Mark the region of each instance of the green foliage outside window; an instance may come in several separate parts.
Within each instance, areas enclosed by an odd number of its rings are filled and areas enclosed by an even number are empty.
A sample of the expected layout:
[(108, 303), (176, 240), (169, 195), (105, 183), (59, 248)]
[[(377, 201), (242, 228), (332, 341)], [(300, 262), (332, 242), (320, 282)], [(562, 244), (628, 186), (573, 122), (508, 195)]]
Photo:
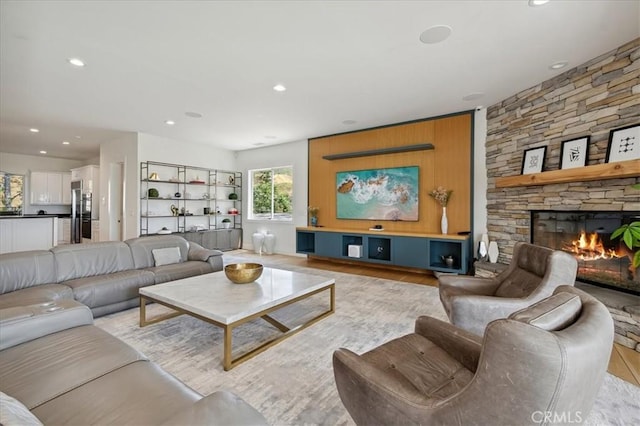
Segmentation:
[(7, 212), (13, 212), (18, 213), (22, 210), (23, 204), (23, 196), (24, 176), (8, 173), (0, 172), (0, 211)]

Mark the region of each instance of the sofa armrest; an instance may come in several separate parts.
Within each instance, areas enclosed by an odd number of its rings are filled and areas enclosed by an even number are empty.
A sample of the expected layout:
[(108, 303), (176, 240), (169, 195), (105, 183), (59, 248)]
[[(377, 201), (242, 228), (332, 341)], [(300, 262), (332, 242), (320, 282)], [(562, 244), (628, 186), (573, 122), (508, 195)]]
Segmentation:
[(415, 327), (415, 333), (424, 337), (442, 349), (472, 372), (476, 371), (482, 348), (482, 338), (446, 322), (427, 316), (421, 316), (416, 320)]
[(438, 278), (440, 286), (445, 287), (453, 287), (467, 290), (472, 294), (493, 295), (501, 283), (495, 278), (491, 278), (475, 277), (459, 275), (445, 275)]
[(163, 423), (165, 425), (208, 425), (233, 426), (268, 425), (267, 421), (260, 413), (239, 397), (228, 391), (218, 391), (203, 398), (191, 406), (176, 413)]
[(93, 317), (90, 309), (86, 306), (73, 300), (61, 300), (54, 302), (47, 302), (39, 304), (0, 309), (0, 351), (53, 333), (80, 326), (93, 324)]
[(194, 260), (207, 262), (211, 256), (222, 256), (223, 253), (219, 250), (207, 249), (194, 242), (189, 242), (188, 260)]

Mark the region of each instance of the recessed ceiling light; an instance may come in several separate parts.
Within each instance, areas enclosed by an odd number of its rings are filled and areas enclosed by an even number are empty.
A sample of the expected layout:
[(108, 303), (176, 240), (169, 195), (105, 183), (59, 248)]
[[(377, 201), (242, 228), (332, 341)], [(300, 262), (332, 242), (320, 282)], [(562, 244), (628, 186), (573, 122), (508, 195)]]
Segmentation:
[(166, 119), (165, 124), (170, 125), (170, 126), (175, 125), (175, 121), (171, 120), (167, 120)]
[(476, 100), (482, 98), (484, 95), (484, 93), (480, 92), (473, 92), (463, 97), (463, 100), (468, 101)]
[(43, 150), (39, 151), (40, 154), (47, 154), (47, 151)]
[(534, 7), (541, 6), (549, 2), (551, 0), (529, 0), (528, 4), (529, 4), (530, 7)]
[(342, 124), (347, 125), (352, 125), (357, 123), (357, 121), (355, 120), (350, 119), (342, 121)]
[(70, 145), (70, 142), (68, 141), (63, 141), (62, 144), (65, 145)]
[(285, 86), (281, 84), (278, 84), (273, 87), (273, 90), (279, 92), (283, 92), (287, 90)]
[(69, 63), (77, 67), (83, 67), (85, 66), (85, 62), (78, 58), (69, 58), (67, 59)]
[(421, 42), (428, 44), (432, 44), (439, 43), (445, 40), (450, 36), (452, 32), (452, 28), (448, 26), (444, 25), (438, 25), (430, 28), (421, 33), (420, 38)]
[(559, 61), (554, 63), (549, 66), (550, 69), (555, 70), (563, 68), (568, 65), (568, 61)]
[(201, 118), (204, 116), (200, 113), (196, 112), (189, 111), (191, 112), (185, 112), (185, 115), (191, 118)]
[(39, 129), (35, 128), (30, 128), (29, 131), (33, 133), (38, 133), (39, 131)]

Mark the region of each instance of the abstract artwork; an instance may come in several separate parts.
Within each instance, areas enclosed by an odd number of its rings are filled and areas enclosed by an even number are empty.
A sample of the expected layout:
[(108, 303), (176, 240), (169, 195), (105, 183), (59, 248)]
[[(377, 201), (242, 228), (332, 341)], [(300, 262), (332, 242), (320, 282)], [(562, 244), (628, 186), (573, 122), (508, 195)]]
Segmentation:
[(521, 174), (525, 174), (538, 173), (543, 170), (544, 163), (546, 150), (546, 146), (544, 147), (533, 148), (525, 150), (523, 157), (522, 168)]
[(612, 130), (610, 132), (606, 160), (607, 163), (617, 162), (638, 159), (640, 159), (640, 124), (634, 125)]
[(560, 169), (568, 169), (586, 166), (588, 155), (588, 147), (590, 138), (589, 136), (563, 141), (561, 146), (560, 165)]
[(356, 219), (406, 221), (418, 221), (419, 181), (419, 167), (415, 166), (403, 167), (340, 172), (336, 173), (337, 219)]

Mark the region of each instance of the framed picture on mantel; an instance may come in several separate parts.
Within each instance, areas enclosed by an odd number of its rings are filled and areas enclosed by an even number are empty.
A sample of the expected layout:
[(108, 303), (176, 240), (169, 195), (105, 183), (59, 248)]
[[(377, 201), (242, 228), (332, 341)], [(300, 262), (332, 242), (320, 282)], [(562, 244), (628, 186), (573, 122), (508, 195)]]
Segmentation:
[(546, 151), (546, 146), (542, 147), (528, 149), (524, 151), (521, 174), (523, 175), (527, 174), (538, 173), (542, 171), (543, 169)]
[(634, 125), (616, 129), (610, 131), (608, 149), (607, 147), (606, 163), (610, 163), (638, 159), (640, 159), (640, 124), (636, 124)]
[(560, 169), (568, 169), (586, 166), (588, 155), (588, 148), (590, 136), (563, 141), (561, 146), (560, 163)]

